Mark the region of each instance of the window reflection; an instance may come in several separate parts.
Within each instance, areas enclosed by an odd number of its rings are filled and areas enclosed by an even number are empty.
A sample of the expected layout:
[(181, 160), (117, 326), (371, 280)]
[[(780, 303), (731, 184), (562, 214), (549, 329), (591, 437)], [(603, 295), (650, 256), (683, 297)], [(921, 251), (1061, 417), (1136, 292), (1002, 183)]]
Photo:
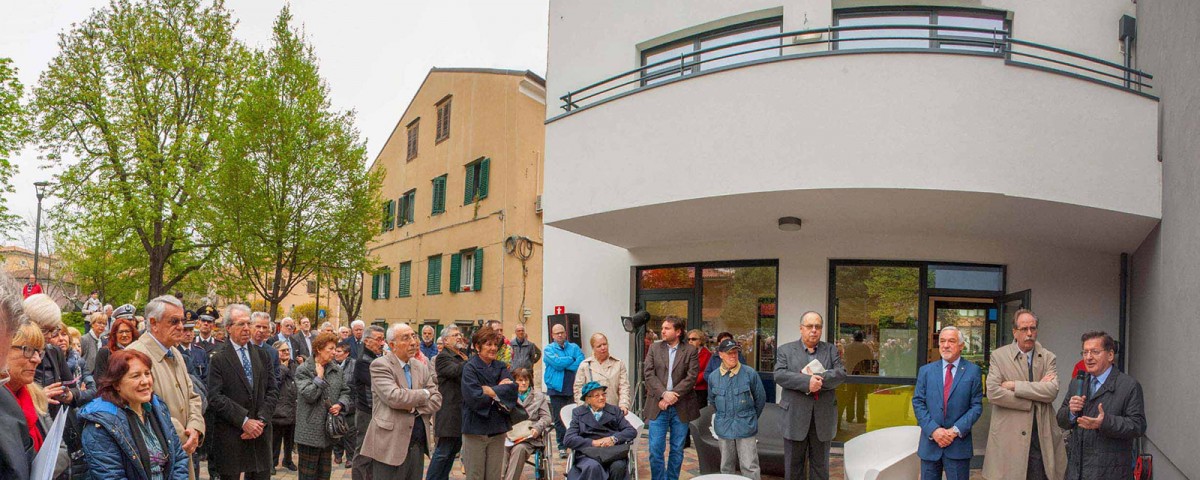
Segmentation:
[(994, 33), (912, 28), (904, 29), (879, 29), (840, 31), (836, 33), (836, 49), (914, 48), (934, 48), (991, 52), (1000, 52), (1000, 42), (1006, 37), (1006, 16), (1003, 12), (986, 10), (940, 9), (908, 9), (899, 11), (891, 10), (842, 12), (836, 13), (836, 26), (863, 26), (886, 25), (963, 27), (990, 30)]
[(834, 287), (835, 305), (833, 322), (836, 341), (848, 372), (853, 375), (903, 377), (915, 377), (917, 368), (918, 331), (917, 322), (920, 298), (920, 267), (866, 266), (844, 266), (836, 266)]
[(683, 39), (644, 51), (642, 55), (642, 66), (648, 66), (666, 60), (674, 59), (663, 64), (649, 68), (642, 73), (643, 84), (649, 85), (701, 71), (765, 58), (778, 57), (781, 53), (780, 47), (782, 43), (780, 38), (751, 42), (697, 55), (687, 55), (700, 50), (727, 45), (764, 36), (781, 33), (781, 20), (773, 19), (767, 21), (704, 33)]
[(836, 389), (839, 424), (835, 441), (844, 442), (864, 433), (889, 427), (915, 425), (917, 422), (912, 407), (913, 385), (861, 383), (844, 383)]
[(702, 328), (708, 336), (710, 349), (715, 349), (717, 334), (729, 331), (742, 346), (742, 352), (747, 363), (759, 371), (773, 371), (776, 342), (776, 308), (775, 297), (777, 289), (776, 267), (772, 266), (754, 267), (702, 268), (701, 275), (703, 283), (702, 314)]

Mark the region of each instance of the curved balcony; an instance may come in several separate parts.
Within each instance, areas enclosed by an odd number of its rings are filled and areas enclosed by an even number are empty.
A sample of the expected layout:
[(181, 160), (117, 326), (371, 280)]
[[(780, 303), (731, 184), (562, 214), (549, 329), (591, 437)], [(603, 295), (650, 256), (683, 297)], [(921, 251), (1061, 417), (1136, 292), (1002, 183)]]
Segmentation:
[[(628, 228), (688, 229), (688, 241), (756, 235), (764, 232), (739, 228), (729, 209), (766, 219), (753, 224), (775, 229), (771, 219), (786, 215), (842, 221), (838, 229), (874, 228), (937, 206), (975, 205), (975, 210), (955, 210), (947, 234), (992, 236), (998, 231), (974, 228), (972, 212), (1004, 219), (1013, 229), (1029, 223), (1046, 227), (1033, 238), (1045, 239), (1055, 225), (1068, 226), (1080, 235), (1060, 236), (1063, 243), (1110, 251), (1134, 248), (1161, 216), (1161, 167), (1157, 159), (1157, 100), (1145, 91), (1150, 76), (1110, 63), (1044, 47), (1042, 55), (1022, 49), (1029, 43), (1012, 40), (1003, 32), (975, 31), (953, 37), (971, 50), (940, 48), (835, 49), (788, 54), (686, 74), (686, 59), (668, 80), (660, 63), (630, 72), (634, 82), (614, 89), (598, 84), (565, 95), (569, 111), (547, 122), (545, 223), (626, 247), (654, 245), (659, 236), (644, 230), (630, 235)], [(821, 38), (776, 49), (815, 48), (834, 43), (913, 38), (891, 33), (851, 40), (837, 27), (817, 31)], [(848, 216), (833, 206), (855, 205), (869, 210)], [(1112, 75), (1066, 70), (1071, 58), (1085, 68)], [(797, 32), (769, 36), (797, 40)]]
[(567, 114), (550, 118), (551, 122), (575, 112), (670, 82), (692, 79), (696, 76), (763, 63), (801, 59), (816, 56), (873, 53), (945, 53), (975, 55), (1002, 58), (1007, 65), (1031, 68), (1091, 81), (1155, 99), (1153, 95), (1144, 92), (1152, 89), (1148, 73), (1094, 57), (1042, 44), (1014, 39), (1004, 30), (932, 25), (888, 25), (835, 26), (758, 36), (682, 53), (674, 57), (656, 61), (568, 92), (560, 97), (561, 107)]

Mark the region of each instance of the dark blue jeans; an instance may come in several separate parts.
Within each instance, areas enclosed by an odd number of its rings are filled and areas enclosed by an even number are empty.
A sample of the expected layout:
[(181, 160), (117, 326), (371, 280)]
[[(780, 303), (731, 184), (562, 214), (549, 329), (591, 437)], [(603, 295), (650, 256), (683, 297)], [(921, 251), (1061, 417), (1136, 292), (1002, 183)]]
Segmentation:
[(426, 472), (426, 480), (447, 480), (451, 472), (455, 457), (460, 451), (462, 447), (462, 437), (439, 437), (437, 440), (437, 445), (431, 457), (430, 463)]
[(562, 422), (560, 412), (565, 406), (573, 404), (573, 398), (570, 396), (550, 395), (550, 403), (551, 415), (554, 420), (554, 426), (556, 434), (556, 441), (558, 449), (563, 451), (564, 447), (563, 442), (567, 428)]
[[(671, 406), (659, 413), (657, 417), (649, 422), (649, 458), (652, 480), (678, 480), (684, 455), (683, 451), (685, 439), (688, 435), (688, 425), (679, 418), (675, 407)], [(665, 460), (668, 433), (670, 438), (670, 448), (669, 455)]]

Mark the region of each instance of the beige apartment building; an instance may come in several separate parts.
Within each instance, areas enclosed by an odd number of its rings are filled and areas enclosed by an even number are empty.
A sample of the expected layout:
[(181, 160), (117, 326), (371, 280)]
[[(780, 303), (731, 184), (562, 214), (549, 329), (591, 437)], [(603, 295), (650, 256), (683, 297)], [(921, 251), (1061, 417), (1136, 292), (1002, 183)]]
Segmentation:
[(410, 323), (416, 328), (429, 323), (437, 328), (454, 323), (472, 332), (483, 320), (502, 320), (509, 338), (516, 324), (526, 321), (529, 336), (541, 339), (542, 297), (542, 231), (541, 208), (545, 98), (545, 80), (529, 71), (464, 68), (435, 68), (430, 71), (371, 167), (386, 172), (382, 190), (384, 217), (378, 237), (367, 246), (381, 268), (364, 279), (365, 298), (361, 318), (375, 324)]

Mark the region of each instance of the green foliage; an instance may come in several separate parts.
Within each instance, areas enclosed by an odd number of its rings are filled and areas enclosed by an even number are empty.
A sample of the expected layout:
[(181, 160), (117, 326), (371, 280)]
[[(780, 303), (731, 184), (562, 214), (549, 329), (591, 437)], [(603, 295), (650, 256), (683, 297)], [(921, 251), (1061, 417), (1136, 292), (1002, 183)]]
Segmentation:
[(330, 104), (328, 86), (319, 74), (318, 60), (302, 32), (292, 29), (290, 9), (284, 7), (274, 25), (274, 41), (269, 50), (253, 53), (247, 82), (234, 110), (235, 118), (227, 139), (221, 143), (222, 161), (216, 171), (217, 200), (211, 223), (218, 236), (228, 240), (227, 248), (237, 271), (271, 305), (270, 314), (278, 316), (277, 305), (295, 288), (324, 266), (361, 272), (368, 264), (363, 245), (373, 237), (382, 221), (378, 207), (382, 175), (366, 171), (366, 149), (353, 125), (354, 113), (334, 111)]
[(14, 191), (9, 181), (18, 170), (9, 159), (18, 152), (29, 136), (27, 112), (21, 101), (25, 89), (17, 77), (17, 70), (11, 66), (11, 58), (0, 58), (0, 236), (6, 236), (17, 229), (21, 222), (16, 215), (10, 213), (7, 206), (7, 197)]
[(86, 324), (86, 320), (81, 312), (75, 311), (70, 312), (64, 312), (62, 315), (62, 321), (69, 327), (74, 327), (82, 333), (86, 333), (89, 329), (88, 325)]
[(99, 283), (104, 271), (113, 276), (131, 275), (150, 297), (172, 291), (175, 286), (210, 262), (222, 241), (206, 221), (216, 191), (208, 177), (218, 164), (217, 146), (229, 130), (233, 107), (246, 67), (244, 48), (233, 38), (234, 23), (220, 0), (210, 5), (197, 0), (115, 0), (59, 36), (59, 53), (41, 76), (31, 107), (36, 116), (36, 137), (48, 159), (48, 166), (56, 169), (61, 201), (52, 213), (64, 243), (92, 253), (93, 266), (72, 266)]
[(318, 327), (321, 320), (318, 320), (316, 306), (315, 302), (307, 302), (293, 307), (288, 315), (294, 318), (298, 318), (307, 317), (315, 323), (314, 327)]

